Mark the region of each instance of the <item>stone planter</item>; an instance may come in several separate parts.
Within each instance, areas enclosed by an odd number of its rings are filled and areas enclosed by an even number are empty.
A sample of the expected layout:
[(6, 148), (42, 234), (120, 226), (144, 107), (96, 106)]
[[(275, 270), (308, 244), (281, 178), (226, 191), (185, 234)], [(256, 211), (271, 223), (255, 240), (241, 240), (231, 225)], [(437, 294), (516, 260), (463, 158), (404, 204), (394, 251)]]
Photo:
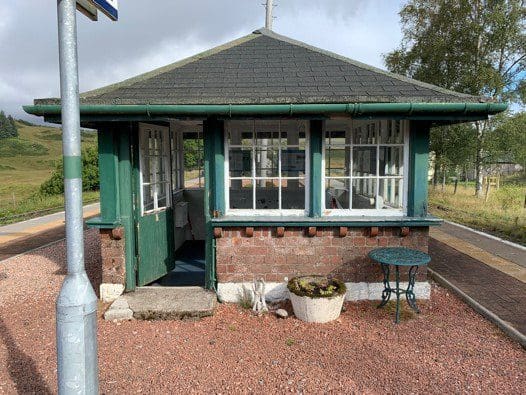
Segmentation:
[(337, 319), (340, 315), (345, 296), (346, 290), (344, 283), (340, 281), (320, 276), (304, 276), (291, 279), (288, 285), (289, 294), (295, 316), (299, 319), (306, 322), (325, 323)]
[(291, 301), (295, 316), (299, 319), (306, 322), (325, 323), (337, 319), (340, 315), (344, 300), (346, 294), (335, 296), (331, 298), (313, 298), (305, 296), (298, 296), (289, 291)]

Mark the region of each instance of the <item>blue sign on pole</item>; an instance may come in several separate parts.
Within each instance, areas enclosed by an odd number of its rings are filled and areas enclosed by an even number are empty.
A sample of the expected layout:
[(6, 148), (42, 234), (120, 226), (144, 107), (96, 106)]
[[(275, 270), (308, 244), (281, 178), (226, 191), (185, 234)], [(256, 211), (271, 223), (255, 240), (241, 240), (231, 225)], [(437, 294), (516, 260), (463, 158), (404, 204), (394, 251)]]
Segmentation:
[(102, 12), (108, 17), (114, 21), (118, 20), (118, 0), (92, 0), (93, 2), (101, 12)]

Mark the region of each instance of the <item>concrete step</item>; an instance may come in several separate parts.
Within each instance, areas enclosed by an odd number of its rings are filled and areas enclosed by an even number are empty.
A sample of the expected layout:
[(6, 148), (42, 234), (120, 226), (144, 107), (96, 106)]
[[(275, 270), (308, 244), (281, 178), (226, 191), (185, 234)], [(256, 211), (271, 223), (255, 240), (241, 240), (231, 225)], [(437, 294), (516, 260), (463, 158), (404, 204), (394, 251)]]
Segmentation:
[(143, 320), (167, 320), (196, 319), (213, 315), (217, 304), (217, 299), (216, 294), (201, 287), (192, 286), (188, 287), (163, 287), (152, 286), (148, 287), (139, 287), (133, 292), (122, 295), (112, 304), (105, 314), (105, 319), (110, 320), (116, 320), (129, 319), (133, 318)]

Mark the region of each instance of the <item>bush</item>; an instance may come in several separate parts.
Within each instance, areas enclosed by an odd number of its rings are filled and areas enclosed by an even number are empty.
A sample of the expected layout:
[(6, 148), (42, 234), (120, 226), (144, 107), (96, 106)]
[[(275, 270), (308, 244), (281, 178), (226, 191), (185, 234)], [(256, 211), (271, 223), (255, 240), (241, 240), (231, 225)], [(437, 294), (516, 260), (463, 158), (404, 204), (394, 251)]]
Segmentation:
[[(93, 191), (99, 189), (98, 154), (97, 149), (94, 147), (90, 147), (82, 151), (82, 175), (83, 191)], [(39, 191), (43, 195), (55, 195), (64, 193), (63, 163), (61, 159), (57, 164), (50, 178), (41, 185)]]

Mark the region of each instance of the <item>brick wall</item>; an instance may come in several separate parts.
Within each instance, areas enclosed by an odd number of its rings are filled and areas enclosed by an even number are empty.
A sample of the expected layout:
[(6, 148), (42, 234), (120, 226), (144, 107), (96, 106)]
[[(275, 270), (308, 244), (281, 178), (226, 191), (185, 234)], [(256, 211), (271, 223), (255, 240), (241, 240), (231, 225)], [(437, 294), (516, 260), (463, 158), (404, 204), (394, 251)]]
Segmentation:
[[(374, 263), (366, 256), (371, 249), (383, 246), (406, 246), (427, 252), (428, 244), (428, 227), (410, 228), (409, 235), (401, 236), (401, 228), (379, 228), (376, 236), (370, 237), (370, 228), (348, 228), (347, 233), (344, 237), (340, 237), (340, 227), (317, 228), (315, 236), (309, 237), (307, 228), (285, 228), (284, 237), (278, 237), (276, 228), (254, 228), (253, 237), (248, 237), (243, 227), (235, 228), (223, 228), (221, 234), (216, 240), (216, 270), (218, 283), (241, 282), (249, 282), (256, 278), (262, 278), (267, 282), (282, 282), (293, 276), (303, 274), (314, 274), (331, 275), (347, 282), (378, 282), (382, 280), (381, 266)], [(420, 268), (417, 280), (426, 280), (426, 268)], [(404, 282), (407, 278), (404, 270), (400, 279)]]
[(102, 264), (102, 284), (118, 284), (124, 286), (125, 282), (125, 247), (124, 228), (117, 228), (115, 229), (100, 229), (100, 240)]

